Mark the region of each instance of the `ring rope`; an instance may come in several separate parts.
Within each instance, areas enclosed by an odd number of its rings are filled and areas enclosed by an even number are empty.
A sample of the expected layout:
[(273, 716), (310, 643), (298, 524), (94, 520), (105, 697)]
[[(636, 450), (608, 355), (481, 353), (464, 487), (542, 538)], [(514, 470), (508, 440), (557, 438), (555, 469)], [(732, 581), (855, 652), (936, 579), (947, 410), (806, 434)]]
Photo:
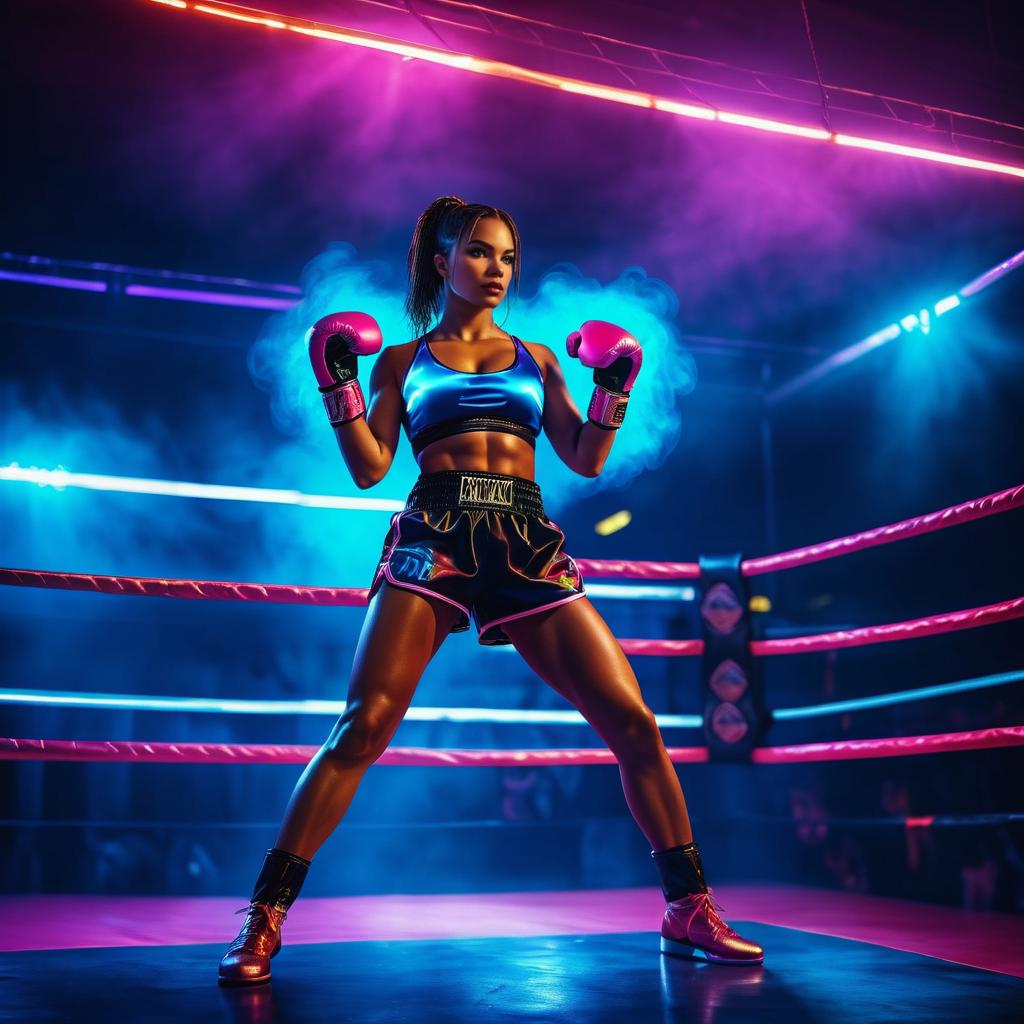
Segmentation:
[[(130, 596), (155, 596), (187, 598), (262, 601), (305, 604), (354, 606), (365, 605), (368, 591), (349, 588), (320, 588), (263, 584), (243, 584), (218, 581), (175, 580), (54, 573), (32, 570), (0, 569), (0, 584), (21, 585), (92, 591)], [(781, 639), (753, 641), (749, 644), (752, 655), (768, 655), (802, 653), (907, 639), (988, 625), (1024, 616), (1024, 596), (990, 605), (894, 623)], [(704, 641), (693, 639), (617, 638), (624, 653), (642, 656), (698, 656), (704, 653)]]
[(988, 516), (1024, 507), (1024, 483), (1011, 488), (930, 513), (855, 534), (776, 554), (745, 560), (741, 563), (741, 571), (746, 576), (755, 576), (833, 558), (865, 549), (917, 536)]
[[(256, 745), (121, 741), (63, 740), (0, 738), (0, 760), (43, 761), (274, 764), (306, 764), (322, 748), (308, 745)], [(1009, 726), (955, 733), (918, 736), (834, 741), (753, 749), (750, 755), (752, 763), (769, 764), (856, 759), (1024, 746), (1024, 726)], [(604, 748), (581, 748), (510, 750), (389, 747), (375, 763), (396, 766), (494, 767), (528, 765), (597, 765), (618, 763), (612, 751)], [(708, 762), (709, 756), (707, 747), (670, 747), (667, 754), (674, 763)]]
[(603, 578), (621, 578), (651, 580), (699, 579), (701, 574), (700, 564), (693, 562), (667, 562), (636, 560), (579, 559), (574, 559), (582, 574)]
[(0, 568), (0, 584), (93, 592), (125, 596), (165, 597), (187, 599), (228, 600), (330, 606), (358, 606), (367, 604), (368, 588), (337, 588), (230, 582), (63, 573), (23, 569)]
[[(156, 596), (201, 599), (265, 601), (283, 603), (355, 606), (366, 605), (369, 591), (365, 588), (333, 588), (219, 581), (175, 580), (138, 577), (64, 573), (0, 567), (0, 584), (78, 590), (137, 596)], [(785, 552), (743, 561), (740, 569), (748, 577), (823, 560), (866, 548), (904, 539), (1024, 506), (1024, 484), (934, 512), (852, 535)], [(664, 579), (697, 579), (701, 575), (698, 563), (620, 560), (576, 559), (580, 572), (603, 578)]]
[(911, 639), (995, 624), (1024, 616), (1024, 596), (1009, 600), (965, 610), (951, 612), (900, 622), (798, 637), (750, 642), (749, 647), (753, 655), (782, 655), (834, 649)]
[(753, 749), (751, 759), (755, 764), (771, 764), (859, 759), (1022, 746), (1024, 742), (1024, 726), (1009, 726), (953, 733), (891, 738), (846, 740)]

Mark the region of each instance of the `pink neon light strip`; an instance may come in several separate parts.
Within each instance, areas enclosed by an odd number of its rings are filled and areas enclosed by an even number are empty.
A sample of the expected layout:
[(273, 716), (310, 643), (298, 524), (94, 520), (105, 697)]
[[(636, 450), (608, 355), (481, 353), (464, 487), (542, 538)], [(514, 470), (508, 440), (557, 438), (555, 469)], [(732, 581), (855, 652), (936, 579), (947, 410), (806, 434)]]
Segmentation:
[(473, 72), (576, 93), (607, 101), (663, 111), (681, 116), (828, 142), (840, 145), (1024, 178), (1024, 167), (873, 139), (828, 132), (821, 129), (684, 103), (640, 91), (617, 88), (536, 71), (520, 66), (398, 40), (372, 33), (335, 27), (232, 4), (191, 3), (191, 7), (183, 3), (180, 8), (235, 21), (380, 50)]
[[(0, 737), (0, 761), (46, 761), (239, 764), (307, 764), (320, 748), (306, 745), (255, 745), (128, 741), (55, 740)], [(955, 733), (874, 739), (847, 740), (753, 749), (751, 762), (765, 764), (861, 759), (1024, 746), (1024, 726), (1011, 726)], [(389, 747), (376, 763), (397, 766), (482, 767), (529, 765), (600, 765), (617, 763), (613, 752), (605, 748), (485, 749)], [(667, 747), (670, 759), (676, 763), (708, 762), (710, 757), (706, 747)]]

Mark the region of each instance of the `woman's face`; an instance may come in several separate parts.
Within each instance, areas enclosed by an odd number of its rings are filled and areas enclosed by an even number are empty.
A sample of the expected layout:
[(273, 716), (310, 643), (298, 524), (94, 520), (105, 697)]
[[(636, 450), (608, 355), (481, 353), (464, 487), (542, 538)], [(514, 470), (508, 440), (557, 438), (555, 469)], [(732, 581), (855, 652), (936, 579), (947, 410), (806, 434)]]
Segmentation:
[(467, 302), (479, 306), (497, 307), (506, 296), (517, 256), (511, 232), (503, 220), (493, 217), (483, 217), (477, 223), (474, 229), (459, 242), (448, 261), (443, 254), (435, 254), (434, 261), (439, 273), (446, 279), (451, 290)]

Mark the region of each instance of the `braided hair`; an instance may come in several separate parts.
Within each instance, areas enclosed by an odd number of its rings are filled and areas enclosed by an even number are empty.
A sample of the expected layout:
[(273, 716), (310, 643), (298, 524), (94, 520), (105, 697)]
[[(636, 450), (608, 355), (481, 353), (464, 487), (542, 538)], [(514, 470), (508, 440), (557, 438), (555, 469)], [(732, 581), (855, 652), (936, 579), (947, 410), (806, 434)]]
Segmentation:
[(450, 254), (462, 238), (471, 235), (481, 217), (494, 217), (503, 221), (511, 233), (515, 250), (512, 279), (512, 284), (518, 294), (521, 259), (521, 245), (519, 232), (511, 216), (499, 209), (488, 205), (468, 203), (456, 196), (443, 196), (433, 201), (418, 218), (408, 255), (409, 288), (405, 303), (406, 314), (417, 335), (425, 333), (434, 319), (439, 315), (443, 304), (444, 282), (434, 263), (435, 253)]

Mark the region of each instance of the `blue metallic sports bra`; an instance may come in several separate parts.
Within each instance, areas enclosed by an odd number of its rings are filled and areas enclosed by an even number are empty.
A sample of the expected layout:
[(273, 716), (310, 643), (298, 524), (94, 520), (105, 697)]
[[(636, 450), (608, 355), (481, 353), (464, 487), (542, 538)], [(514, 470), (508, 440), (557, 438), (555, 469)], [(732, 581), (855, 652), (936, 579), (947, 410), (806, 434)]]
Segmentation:
[(515, 358), (511, 365), (502, 370), (473, 373), (455, 370), (439, 362), (432, 352), (424, 336), (420, 338), (415, 353), (403, 379), (401, 390), (404, 406), (402, 420), (416, 456), (428, 445), (444, 437), (466, 432), (483, 430), (510, 433), (523, 438), (533, 447), (540, 432), (544, 402), (544, 380), (539, 365), (520, 340), (514, 336)]

